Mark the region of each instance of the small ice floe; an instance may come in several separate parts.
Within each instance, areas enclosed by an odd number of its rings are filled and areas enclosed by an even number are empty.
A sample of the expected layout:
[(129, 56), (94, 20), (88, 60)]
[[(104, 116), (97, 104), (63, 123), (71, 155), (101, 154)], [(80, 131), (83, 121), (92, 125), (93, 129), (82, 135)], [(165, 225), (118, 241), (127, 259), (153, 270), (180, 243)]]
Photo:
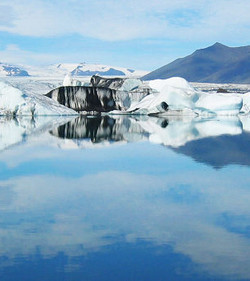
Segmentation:
[(63, 81), (63, 85), (64, 87), (71, 86), (88, 86), (89, 84), (89, 82), (80, 82), (82, 81), (78, 80), (77, 79), (72, 77), (70, 73), (68, 74), (66, 74)]

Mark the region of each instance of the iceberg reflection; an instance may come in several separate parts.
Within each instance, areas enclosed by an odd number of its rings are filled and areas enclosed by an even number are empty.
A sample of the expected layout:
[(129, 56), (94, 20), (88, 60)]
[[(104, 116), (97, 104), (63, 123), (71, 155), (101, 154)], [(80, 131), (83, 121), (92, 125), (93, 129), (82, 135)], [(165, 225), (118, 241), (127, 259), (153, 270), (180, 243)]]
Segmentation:
[(34, 138), (41, 143), (45, 143), (65, 149), (75, 149), (101, 147), (116, 144), (120, 144), (143, 141), (147, 141), (165, 146), (178, 153), (181, 153), (191, 157), (197, 161), (211, 165), (216, 168), (219, 168), (229, 164), (250, 165), (250, 150), (249, 146), (250, 136), (250, 116), (247, 115), (239, 117), (235, 116), (231, 117), (209, 118), (177, 117), (172, 116), (165, 118), (141, 116), (134, 117), (112, 116), (113, 117), (108, 116), (85, 117), (87, 116), (73, 117), (43, 117), (35, 118), (25, 117), (12, 119), (4, 117), (0, 118), (0, 150), (4, 150), (15, 145), (30, 142)]
[(217, 168), (230, 164), (250, 165), (250, 150), (249, 146), (250, 136), (249, 124), (250, 116), (245, 116), (240, 119), (237, 117), (211, 118), (207, 119), (201, 118), (183, 117), (170, 117), (166, 118), (148, 117), (140, 117), (136, 118), (122, 117), (115, 118), (107, 116), (92, 117), (90, 118), (81, 116), (50, 131), (51, 135), (55, 136), (66, 141), (58, 141), (58, 145), (62, 148), (86, 148), (91, 146), (112, 144), (116, 142), (123, 142), (148, 141), (166, 146), (177, 152), (190, 156), (197, 161), (209, 164)]
[(39, 117), (22, 116), (13, 118), (6, 116), (0, 116), (0, 151), (8, 148), (14, 145), (21, 144), (27, 141), (27, 138), (32, 135), (38, 135), (43, 133), (54, 127), (64, 123), (75, 117), (65, 117), (55, 116)]
[[(222, 119), (194, 119), (141, 117), (135, 118), (113, 117), (79, 117), (68, 120), (62, 119), (2, 119), (0, 164), (2, 168), (0, 172), (0, 276), (2, 281), (17, 280), (47, 280), (49, 275), (54, 281), (69, 280), (108, 280), (116, 281), (118, 276), (120, 280), (192, 280), (196, 281), (221, 280), (250, 280), (250, 241), (249, 231), (250, 221), (249, 134), (247, 122), (250, 119), (241, 120), (235, 117)], [(218, 170), (212, 167), (221, 167), (232, 163), (242, 165), (231, 165)], [(192, 160), (192, 158), (208, 164), (204, 165)], [(98, 146), (99, 149), (78, 149)], [(130, 145), (114, 146), (122, 143), (130, 143)], [(178, 153), (183, 153), (191, 157), (184, 157)], [(77, 148), (70, 150), (60, 148)]]

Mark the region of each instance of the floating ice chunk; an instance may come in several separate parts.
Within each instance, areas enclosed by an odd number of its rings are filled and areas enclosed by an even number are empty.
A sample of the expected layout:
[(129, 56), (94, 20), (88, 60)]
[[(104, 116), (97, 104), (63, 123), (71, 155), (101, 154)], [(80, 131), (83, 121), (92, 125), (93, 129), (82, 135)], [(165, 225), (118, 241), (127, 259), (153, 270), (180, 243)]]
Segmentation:
[(155, 113), (164, 112), (168, 109), (168, 105), (163, 101), (161, 95), (159, 94), (156, 95), (150, 94), (137, 103), (133, 103), (131, 107), (126, 111), (131, 113), (135, 112), (137, 114), (147, 114), (151, 113), (151, 114)]
[(70, 74), (66, 74), (66, 75), (63, 81), (63, 86), (72, 86), (73, 84), (73, 80)]
[(77, 80), (72, 80), (72, 86), (82, 86), (82, 85), (81, 81)]
[(220, 115), (233, 115), (238, 114), (242, 106), (243, 102), (242, 103), (242, 98), (236, 95), (232, 94), (227, 94), (207, 93), (202, 93), (199, 98), (195, 104), (195, 107), (204, 111), (208, 111), (216, 113)]
[(63, 86), (90, 86), (90, 82), (89, 79), (83, 79), (86, 81), (81, 81), (76, 79), (71, 76), (71, 74), (66, 74), (66, 75), (63, 81)]
[(172, 86), (166, 85), (162, 90), (161, 95), (162, 99), (169, 105), (169, 109), (174, 110), (181, 110), (187, 108), (193, 109), (194, 107), (194, 101), (196, 101), (198, 97), (196, 92), (195, 91), (191, 92), (190, 90), (181, 88), (177, 88)]
[(75, 111), (59, 104), (59, 103), (42, 95), (28, 94), (24, 93), (18, 89), (13, 87), (10, 85), (0, 81), (0, 115), (73, 115), (77, 114)]
[(245, 113), (249, 113), (250, 111), (250, 92), (248, 92), (244, 94), (238, 94), (238, 97), (241, 97), (243, 101), (243, 103), (242, 107), (240, 111)]
[(12, 87), (5, 83), (1, 82), (0, 83), (0, 114), (3, 115), (7, 114), (8, 112), (11, 113), (15, 112), (17, 109), (17, 105), (22, 103), (24, 102), (24, 98), (21, 91), (19, 89)]
[(165, 86), (169, 86), (177, 88), (184, 89), (187, 93), (191, 94), (195, 91), (193, 87), (183, 78), (179, 77), (171, 77), (173, 78), (165, 79), (157, 79), (148, 81), (149, 86), (159, 92), (161, 92)]
[(90, 81), (92, 86), (95, 87), (100, 87), (107, 88), (115, 90), (125, 91), (127, 92), (139, 87), (140, 86), (143, 84), (141, 80), (140, 79), (132, 78), (111, 77), (107, 78), (108, 77), (102, 77), (97, 75), (93, 75)]
[[(184, 78), (174, 77), (169, 79), (162, 79), (152, 80), (148, 82), (150, 87), (154, 89), (158, 92), (150, 95), (145, 98), (139, 103), (135, 105), (133, 109), (137, 108), (137, 112), (146, 112), (146, 110), (150, 113), (154, 113), (160, 108), (159, 112), (163, 112), (161, 105), (166, 105), (168, 110), (177, 113), (178, 110), (182, 114), (186, 112), (192, 111), (201, 115), (212, 113), (219, 115), (233, 115), (238, 114), (242, 106), (242, 98), (236, 94), (231, 94), (207, 93), (195, 90)], [(245, 111), (249, 110), (248, 109), (247, 105), (250, 101), (250, 95), (245, 95)]]
[(190, 114), (190, 110), (194, 109), (194, 102), (196, 102), (199, 96), (197, 91), (194, 90), (185, 79), (177, 77), (166, 79), (160, 80), (162, 79), (152, 80), (148, 82), (148, 83), (151, 88), (156, 91), (142, 99), (139, 103), (133, 105), (133, 107), (129, 108), (128, 111), (135, 111), (141, 114), (145, 113), (149, 114), (165, 112), (169, 110), (171, 111), (176, 110), (182, 110), (182, 114), (184, 112)]
[(93, 87), (97, 87), (110, 88), (108, 89), (123, 91), (128, 92), (138, 88), (139, 87), (143, 85), (143, 83), (140, 79), (132, 78), (123, 78), (119, 77), (109, 78), (103, 77), (96, 75), (95, 75), (91, 77), (91, 84)]
[(120, 91), (124, 91), (128, 92), (137, 88), (141, 86), (142, 86), (142, 81), (138, 79), (128, 78), (130, 79), (124, 79), (124, 81), (122, 85), (119, 89)]

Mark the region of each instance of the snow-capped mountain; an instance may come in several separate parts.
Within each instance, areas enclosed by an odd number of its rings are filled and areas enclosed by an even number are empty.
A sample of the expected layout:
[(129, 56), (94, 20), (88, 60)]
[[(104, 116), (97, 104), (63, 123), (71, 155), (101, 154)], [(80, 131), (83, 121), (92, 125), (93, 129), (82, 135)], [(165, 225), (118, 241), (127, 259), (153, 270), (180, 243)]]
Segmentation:
[(0, 77), (13, 76), (33, 76), (44, 77), (48, 76), (53, 77), (63, 77), (67, 74), (71, 74), (71, 76), (77, 76), (83, 77), (95, 75), (95, 74), (103, 76), (119, 76), (140, 77), (147, 74), (147, 71), (142, 71), (134, 70), (122, 67), (117, 67), (105, 65), (98, 64), (78, 63), (63, 63), (40, 67), (36, 66), (27, 66), (29, 65), (23, 66), (13, 65), (6, 63), (0, 63)]
[(97, 74), (97, 75), (110, 76), (141, 76), (145, 73), (148, 73), (144, 71), (138, 71), (121, 67), (117, 67), (105, 65), (98, 64), (78, 63), (62, 63), (60, 64), (52, 65), (48, 67), (48, 69), (56, 74), (62, 75), (69, 74), (69, 73), (73, 76), (91, 76)]
[(15, 65), (4, 63), (0, 63), (0, 75), (1, 77), (8, 76), (18, 76), (20, 77), (29, 76), (29, 74), (26, 70), (21, 67)]

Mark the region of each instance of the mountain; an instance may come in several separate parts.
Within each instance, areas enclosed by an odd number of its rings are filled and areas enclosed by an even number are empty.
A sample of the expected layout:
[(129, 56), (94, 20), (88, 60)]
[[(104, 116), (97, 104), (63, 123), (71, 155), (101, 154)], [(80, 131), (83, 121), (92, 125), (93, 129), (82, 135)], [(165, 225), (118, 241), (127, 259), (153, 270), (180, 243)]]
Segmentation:
[(78, 63), (64, 63), (45, 66), (40, 67), (38, 66), (22, 66), (12, 65), (5, 63), (0, 63), (0, 77), (9, 76), (37, 76), (44, 77), (48, 76), (53, 77), (63, 77), (67, 74), (71, 74), (73, 76), (82, 76), (80, 77), (88, 76), (92, 76), (96, 74), (103, 76), (124, 76), (141, 77), (149, 72), (134, 70), (122, 67), (117, 67), (105, 65), (96, 64)]
[(241, 134), (235, 135), (226, 134), (214, 137), (210, 137), (194, 140), (188, 142), (182, 146), (176, 148), (172, 147), (173, 151), (192, 157), (196, 161), (210, 165), (218, 169), (230, 164), (236, 164), (241, 165), (250, 166), (250, 149), (249, 145), (250, 139), (250, 132), (242, 132)]
[(204, 49), (197, 50), (190, 55), (183, 58), (180, 58), (142, 77), (142, 80), (164, 79), (176, 76), (182, 77), (191, 82), (225, 83), (250, 83), (250, 46), (236, 47), (229, 47), (219, 43), (215, 43), (215, 44)]
[(56, 73), (59, 73), (64, 75), (68, 73), (69, 73), (73, 76), (90, 76), (94, 75), (109, 76), (140, 76), (145, 75), (146, 71), (136, 71), (134, 70), (121, 67), (107, 66), (109, 65), (93, 64), (82, 63), (74, 64), (67, 63), (63, 63), (61, 64), (53, 65), (48, 68)]
[(24, 76), (29, 76), (29, 73), (25, 70), (18, 66), (5, 63), (0, 63), (0, 75), (1, 77), (6, 76)]

